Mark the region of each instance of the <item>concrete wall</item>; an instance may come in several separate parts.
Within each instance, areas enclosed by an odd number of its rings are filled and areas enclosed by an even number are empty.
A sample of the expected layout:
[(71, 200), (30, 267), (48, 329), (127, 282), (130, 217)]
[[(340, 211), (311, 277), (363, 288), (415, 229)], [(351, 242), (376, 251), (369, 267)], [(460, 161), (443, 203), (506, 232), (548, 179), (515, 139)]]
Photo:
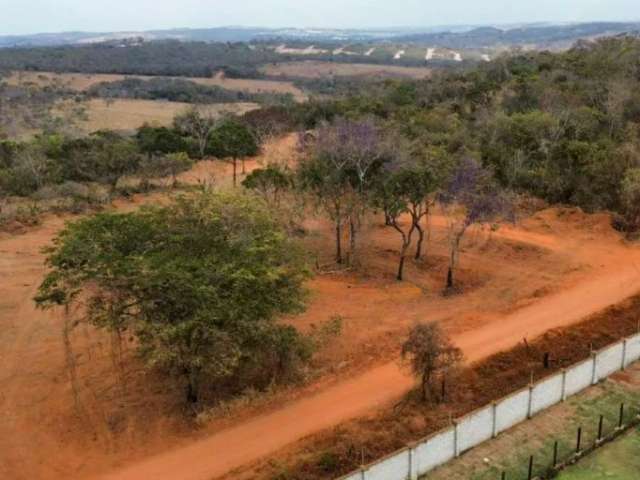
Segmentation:
[(508, 397), (497, 403), (496, 408), (496, 434), (500, 433), (521, 422), (527, 419), (530, 393), (529, 388), (527, 388)]
[(625, 367), (634, 362), (640, 359), (640, 334), (634, 336), (629, 338), (626, 343)]
[(405, 479), (409, 477), (409, 462), (410, 458), (408, 448), (391, 456), (386, 459), (371, 466), (367, 469), (365, 478), (368, 480), (386, 480), (394, 478), (398, 478)]
[(447, 462), (455, 457), (455, 438), (456, 436), (454, 428), (450, 428), (429, 438), (425, 441), (417, 445), (415, 449), (416, 465), (417, 475), (423, 475), (434, 468)]
[(457, 453), (460, 454), (491, 438), (493, 433), (493, 406), (490, 406), (475, 412), (458, 421), (458, 431), (457, 435), (458, 439), (458, 444)]
[(601, 379), (605, 378), (622, 368), (623, 344), (620, 343), (604, 349), (597, 353), (596, 362), (596, 369), (595, 380), (598, 381)]
[(455, 422), (455, 425), (419, 442), (415, 445), (391, 455), (361, 470), (345, 476), (340, 480), (414, 480), (457, 456), (547, 408), (558, 403), (634, 362), (640, 359), (640, 333), (614, 345), (608, 347), (594, 354), (591, 358), (535, 384), (530, 387), (510, 395), (495, 403), (471, 413)]
[(565, 388), (565, 398), (571, 396), (588, 387), (592, 383), (594, 363), (593, 358), (580, 363), (566, 371)]
[(564, 374), (560, 373), (542, 381), (535, 385), (531, 390), (531, 406), (529, 416), (534, 415), (545, 409), (562, 401), (563, 397), (563, 378)]

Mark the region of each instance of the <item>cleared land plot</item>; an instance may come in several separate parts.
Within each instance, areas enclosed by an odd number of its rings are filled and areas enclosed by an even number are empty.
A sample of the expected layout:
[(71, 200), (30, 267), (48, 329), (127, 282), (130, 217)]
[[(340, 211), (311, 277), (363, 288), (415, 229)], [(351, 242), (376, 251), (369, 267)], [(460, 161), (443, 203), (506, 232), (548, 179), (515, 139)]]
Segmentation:
[[(539, 475), (552, 463), (554, 441), (559, 441), (559, 460), (567, 457), (575, 451), (577, 429), (580, 425), (583, 429), (581, 442), (584, 449), (596, 440), (599, 416), (604, 415), (604, 433), (610, 433), (617, 425), (620, 403), (627, 405), (626, 422), (637, 412), (640, 399), (640, 364), (636, 363), (628, 371), (614, 375), (608, 380), (587, 390), (563, 403), (544, 411), (530, 420), (516, 426), (498, 437), (479, 446), (429, 474), (428, 480), (496, 480), (504, 470), (508, 479), (527, 479), (529, 456), (534, 455), (534, 474)], [(619, 480), (636, 479), (640, 466), (637, 455), (640, 445), (640, 432), (636, 431), (623, 439), (600, 450), (582, 460), (578, 465), (562, 474), (559, 478), (563, 480), (602, 480), (612, 478)], [(627, 455), (635, 448), (633, 458)]]
[(415, 67), (407, 67), (388, 65), (335, 63), (318, 61), (304, 61), (302, 62), (292, 62), (266, 65), (261, 70), (269, 76), (280, 77), (319, 78), (329, 76), (360, 76), (369, 75), (385, 77), (401, 77), (421, 79), (431, 76), (431, 70), (427, 68)]
[[(120, 99), (110, 102), (99, 99), (93, 99), (84, 103), (87, 117), (85, 121), (81, 121), (78, 126), (82, 131), (91, 132), (104, 129), (121, 131), (126, 130), (134, 130), (146, 123), (163, 126), (170, 125), (174, 117), (192, 106), (187, 103), (144, 100)], [(257, 104), (249, 103), (216, 104), (210, 107), (219, 113), (228, 112), (239, 114), (258, 108)]]
[[(29, 82), (42, 86), (56, 84), (77, 91), (85, 91), (98, 83), (120, 81), (126, 78), (138, 78), (147, 80), (155, 77), (149, 76), (110, 74), (53, 73), (49, 72), (16, 72), (5, 79), (10, 84), (15, 84)], [(176, 77), (184, 80), (188, 80), (198, 84), (209, 86), (216, 86), (235, 91), (243, 91), (251, 93), (264, 93), (291, 94), (298, 101), (304, 101), (306, 97), (305, 93), (290, 82), (282, 81), (251, 79), (235, 79), (227, 78), (221, 73), (212, 78)]]

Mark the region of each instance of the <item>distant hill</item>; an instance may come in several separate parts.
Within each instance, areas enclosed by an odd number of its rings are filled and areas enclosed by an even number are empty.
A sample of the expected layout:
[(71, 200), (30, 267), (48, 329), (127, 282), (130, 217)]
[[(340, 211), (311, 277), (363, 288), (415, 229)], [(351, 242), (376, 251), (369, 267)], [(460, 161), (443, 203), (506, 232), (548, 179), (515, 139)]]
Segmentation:
[(529, 45), (545, 47), (561, 44), (570, 44), (580, 39), (621, 34), (640, 31), (640, 22), (615, 23), (607, 22), (564, 24), (529, 24), (499, 27), (493, 26), (449, 26), (426, 28), (398, 28), (359, 30), (284, 28), (286, 29), (271, 29), (248, 27), (229, 27), (194, 29), (155, 30), (140, 32), (79, 32), (49, 33), (15, 36), (0, 36), (0, 48), (13, 47), (30, 47), (75, 45), (110, 42), (116, 43), (133, 39), (145, 41), (167, 40), (217, 42), (247, 42), (276, 40), (326, 42), (374, 42), (393, 41), (412, 42), (450, 48), (470, 48)]
[(566, 47), (580, 39), (595, 38), (605, 36), (613, 36), (625, 33), (634, 33), (640, 30), (640, 22), (628, 23), (619, 23), (604, 22), (564, 25), (526, 25), (518, 28), (502, 29), (491, 27), (482, 27), (473, 29), (466, 32), (444, 32), (406, 35), (396, 38), (396, 40), (437, 45), (442, 47), (455, 48), (470, 48), (531, 45), (541, 48), (566, 45)]

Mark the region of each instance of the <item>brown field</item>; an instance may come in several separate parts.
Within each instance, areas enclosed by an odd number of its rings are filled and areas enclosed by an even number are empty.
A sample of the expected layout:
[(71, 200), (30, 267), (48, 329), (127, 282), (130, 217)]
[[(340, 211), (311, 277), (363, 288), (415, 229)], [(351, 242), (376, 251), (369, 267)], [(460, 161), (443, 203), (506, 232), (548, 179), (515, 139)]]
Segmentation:
[(270, 64), (262, 67), (261, 71), (270, 76), (281, 77), (320, 78), (330, 76), (365, 76), (392, 77), (421, 79), (431, 76), (431, 69), (427, 68), (413, 67), (407, 67), (388, 65), (366, 64), (355, 64), (337, 63), (318, 61), (300, 61), (274, 64)]
[[(94, 85), (105, 82), (119, 81), (128, 78), (139, 78), (147, 80), (154, 77), (147, 76), (112, 74), (53, 73), (49, 72), (15, 72), (5, 80), (9, 83), (14, 84), (29, 82), (42, 86), (57, 84), (78, 91), (84, 91)], [(234, 91), (245, 91), (251, 93), (262, 93), (291, 94), (296, 101), (303, 101), (307, 98), (303, 91), (296, 87), (292, 82), (282, 81), (251, 79), (230, 79), (220, 73), (212, 78), (178, 77), (185, 80), (189, 80), (202, 85), (215, 86)]]
[[(81, 104), (86, 107), (87, 120), (78, 121), (78, 127), (83, 131), (88, 133), (103, 129), (122, 131), (134, 130), (146, 123), (161, 126), (169, 126), (175, 116), (194, 106), (187, 103), (144, 100), (122, 99), (109, 102), (99, 99), (93, 99)], [(256, 103), (232, 103), (230, 104), (217, 104), (210, 107), (214, 111), (221, 114), (225, 112), (242, 114), (259, 107)]]
[[(74, 352), (66, 355), (61, 336), (66, 321), (60, 313), (36, 311), (32, 299), (44, 273), (42, 249), (63, 226), (64, 218), (48, 217), (42, 225), (22, 235), (0, 234), (0, 358), (0, 478), (39, 480), (94, 478), (100, 473), (112, 471), (111, 479), (206, 480), (274, 453), (300, 439), (389, 405), (403, 395), (414, 381), (397, 365), (398, 349), (409, 327), (417, 321), (439, 320), (472, 363), (544, 333), (549, 329), (574, 324), (610, 305), (621, 301), (640, 291), (640, 249), (623, 241), (611, 228), (608, 215), (587, 215), (576, 209), (546, 209), (513, 225), (504, 225), (495, 231), (476, 229), (464, 240), (459, 273), (462, 294), (446, 297), (442, 295), (447, 263), (447, 237), (442, 216), (433, 215), (426, 260), (408, 263), (405, 283), (394, 280), (399, 244), (398, 233), (383, 227), (379, 217), (371, 217), (362, 233), (361, 266), (357, 271), (336, 271), (331, 265), (332, 227), (322, 218), (309, 217), (305, 223), (310, 262), (324, 267), (308, 284), (310, 294), (307, 312), (284, 320), (306, 331), (338, 314), (344, 323), (341, 335), (320, 351), (313, 362), (308, 383), (273, 393), (261, 404), (242, 403), (197, 430), (180, 411), (182, 391), (169, 388), (160, 378), (141, 367), (130, 347), (126, 348), (124, 365), (115, 364), (108, 337), (89, 328), (77, 328), (70, 337)], [(183, 181), (229, 185), (230, 166), (216, 161), (200, 162), (192, 171), (182, 176)], [(290, 136), (267, 144), (263, 157), (247, 163), (248, 171), (269, 160), (293, 159), (297, 138)], [(132, 209), (145, 202), (166, 201), (166, 194), (158, 194), (115, 203), (114, 209)]]

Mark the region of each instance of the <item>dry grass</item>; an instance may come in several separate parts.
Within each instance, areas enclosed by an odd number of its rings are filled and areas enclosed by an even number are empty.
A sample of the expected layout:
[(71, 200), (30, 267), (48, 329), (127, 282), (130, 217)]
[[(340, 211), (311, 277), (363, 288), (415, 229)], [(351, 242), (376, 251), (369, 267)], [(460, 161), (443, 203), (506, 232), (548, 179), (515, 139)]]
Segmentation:
[(421, 79), (431, 76), (431, 70), (427, 68), (415, 67), (406, 67), (389, 65), (336, 63), (319, 61), (303, 61), (299, 62), (293, 62), (273, 64), (268, 65), (262, 68), (263, 72), (270, 76), (281, 77), (319, 78), (327, 76), (365, 76), (395, 77)]
[[(170, 125), (174, 117), (193, 106), (187, 103), (145, 100), (122, 99), (109, 102), (99, 99), (88, 100), (83, 104), (86, 108), (87, 120), (79, 122), (78, 126), (82, 131), (91, 132), (102, 129), (117, 130), (134, 130), (146, 123), (162, 126)], [(221, 114), (227, 112), (238, 114), (242, 114), (259, 107), (253, 103), (234, 103), (232, 104), (224, 104), (212, 105), (211, 109)]]

